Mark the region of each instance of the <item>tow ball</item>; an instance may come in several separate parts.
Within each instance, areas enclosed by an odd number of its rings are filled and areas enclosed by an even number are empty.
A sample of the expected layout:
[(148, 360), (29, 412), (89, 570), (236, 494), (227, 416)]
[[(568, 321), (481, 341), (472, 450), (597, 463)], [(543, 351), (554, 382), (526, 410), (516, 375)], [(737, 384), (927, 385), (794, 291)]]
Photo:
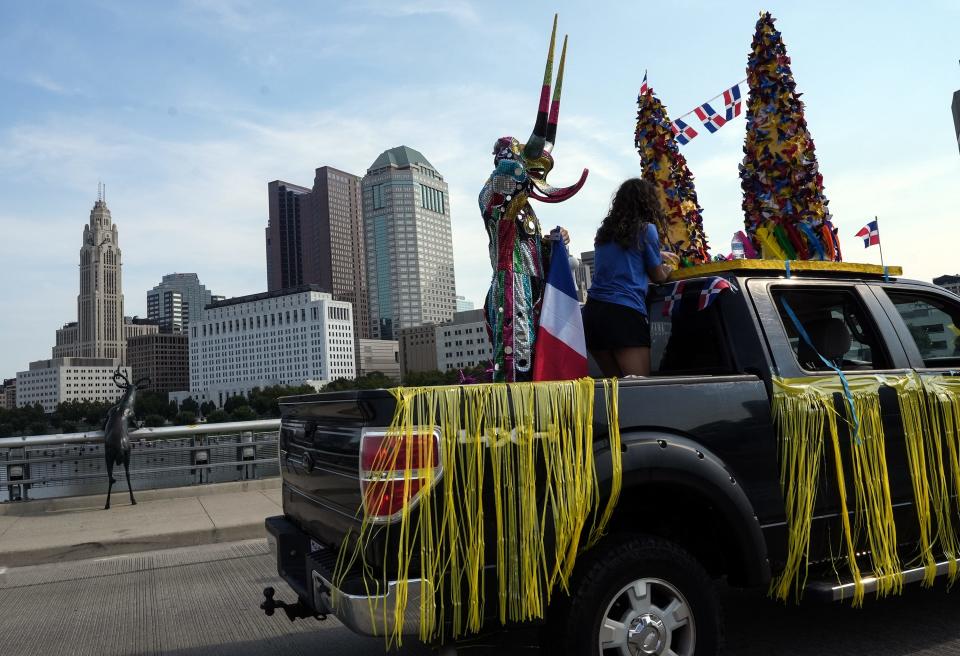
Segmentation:
[(277, 608), (282, 609), (286, 614), (289, 620), (292, 622), (299, 619), (313, 618), (322, 621), (328, 617), (324, 614), (315, 612), (300, 600), (293, 604), (289, 604), (285, 602), (274, 599), (275, 591), (273, 587), (268, 587), (263, 590), (264, 601), (260, 604), (260, 608), (265, 612), (266, 616), (273, 616)]

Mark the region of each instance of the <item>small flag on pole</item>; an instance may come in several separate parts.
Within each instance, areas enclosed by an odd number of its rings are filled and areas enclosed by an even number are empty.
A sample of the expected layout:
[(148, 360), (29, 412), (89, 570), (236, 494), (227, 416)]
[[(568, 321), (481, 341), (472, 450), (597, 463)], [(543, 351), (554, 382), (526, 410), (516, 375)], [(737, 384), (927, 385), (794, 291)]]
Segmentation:
[(879, 231), (878, 226), (878, 221), (876, 220), (870, 222), (857, 233), (856, 236), (862, 238), (864, 242), (865, 248), (867, 248), (873, 245), (880, 245)]
[(672, 130), (678, 142), (682, 145), (684, 145), (697, 136), (698, 134), (693, 128), (687, 125), (684, 121), (677, 119), (671, 125)]
[(581, 311), (569, 262), (568, 252), (561, 239), (553, 239), (549, 269), (547, 277), (536, 340), (533, 370), (533, 381), (562, 380), (573, 380), (587, 376), (587, 355)]
[(723, 97), (725, 105), (725, 117), (726, 121), (730, 121), (735, 117), (740, 115), (742, 107), (740, 88), (740, 83), (723, 92)]
[(639, 91), (639, 95), (642, 96), (648, 92), (649, 88), (647, 78), (647, 72), (645, 69), (643, 80)]

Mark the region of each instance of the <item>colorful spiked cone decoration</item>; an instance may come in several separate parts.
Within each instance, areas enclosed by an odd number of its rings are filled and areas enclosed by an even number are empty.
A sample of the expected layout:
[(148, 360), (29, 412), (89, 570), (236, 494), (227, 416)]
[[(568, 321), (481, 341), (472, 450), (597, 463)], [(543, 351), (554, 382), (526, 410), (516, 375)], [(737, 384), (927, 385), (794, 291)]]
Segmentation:
[(768, 12), (761, 14), (757, 24), (747, 68), (749, 89), (747, 105), (747, 129), (744, 150), (745, 155), (740, 170), (746, 231), (763, 258), (841, 261), (841, 254), (836, 230), (832, 225), (815, 154), (815, 148), (804, 117), (804, 106), (796, 91), (788, 57), (779, 31), (775, 30), (773, 17)]
[(641, 177), (655, 184), (659, 192), (667, 222), (667, 226), (659, 226), (663, 249), (678, 254), (682, 266), (691, 266), (709, 261), (708, 245), (703, 230), (701, 208), (698, 203), (692, 175), (683, 156), (679, 150), (666, 109), (650, 87), (638, 96), (637, 125), (635, 135), (635, 145), (641, 158), (642, 170)]

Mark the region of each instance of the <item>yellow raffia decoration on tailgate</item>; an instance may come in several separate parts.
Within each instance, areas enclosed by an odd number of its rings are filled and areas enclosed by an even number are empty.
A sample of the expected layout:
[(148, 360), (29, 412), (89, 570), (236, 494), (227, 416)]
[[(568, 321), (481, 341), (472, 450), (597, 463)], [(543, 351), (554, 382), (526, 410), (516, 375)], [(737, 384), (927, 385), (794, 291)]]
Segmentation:
[[(455, 637), (481, 630), (484, 614), (485, 546), (495, 544), (496, 603), (500, 623), (542, 618), (557, 584), (566, 589), (579, 551), (600, 539), (620, 494), (621, 454), (617, 407), (617, 380), (602, 380), (612, 472), (610, 493), (603, 509), (594, 456), (593, 429), (595, 380), (586, 378), (574, 381), (403, 388), (391, 390), (397, 401), (395, 416), (387, 433), (409, 436), (439, 427), (442, 468), (441, 480), (434, 480), (432, 470), (419, 470), (427, 478), (417, 505), (406, 504), (398, 521), (384, 525), (364, 518), (355, 549), (336, 564), (338, 581), (359, 560), (371, 580), (385, 579), (386, 572), (372, 571), (363, 561), (366, 546), (375, 533), (386, 544), (398, 544), (396, 559), (396, 603), (389, 618), (384, 607), (370, 609), (382, 626), (388, 627), (387, 644), (401, 644), (401, 628), (408, 609), (408, 579), (423, 580), (419, 606), (421, 640), (442, 638), (444, 623), (449, 622)], [(494, 512), (495, 535), (485, 533), (485, 512)], [(408, 486), (412, 475), (408, 467), (403, 478)], [(431, 453), (423, 453), (420, 462), (429, 462)], [(387, 457), (397, 463), (397, 453)]]
[[(960, 541), (955, 530), (956, 497), (960, 492), (960, 381), (945, 377), (922, 377), (912, 373), (904, 375), (850, 375), (848, 398), (838, 378), (774, 379), (773, 414), (780, 442), (781, 485), (785, 501), (788, 532), (788, 549), (785, 567), (771, 585), (771, 595), (782, 600), (799, 595), (805, 585), (816, 496), (828, 451), (833, 477), (827, 484), (837, 496), (845, 564), (854, 583), (853, 604), (859, 607), (864, 597), (862, 563), (868, 564), (871, 576), (876, 576), (878, 596), (900, 593), (903, 582), (886, 460), (887, 448), (904, 448), (911, 480), (919, 534), (916, 563), (924, 569), (923, 585), (933, 585), (939, 553), (948, 560), (948, 577), (951, 583), (957, 578)], [(879, 391), (884, 385), (896, 391), (904, 440), (903, 445), (887, 446), (881, 413)], [(837, 420), (847, 422), (847, 435), (841, 439)]]

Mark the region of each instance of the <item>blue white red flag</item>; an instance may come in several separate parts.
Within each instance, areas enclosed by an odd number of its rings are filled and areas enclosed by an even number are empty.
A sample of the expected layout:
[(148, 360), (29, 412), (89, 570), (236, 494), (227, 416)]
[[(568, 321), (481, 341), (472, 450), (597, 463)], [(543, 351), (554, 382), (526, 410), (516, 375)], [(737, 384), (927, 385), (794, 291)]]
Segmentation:
[(641, 86), (639, 91), (639, 95), (642, 96), (648, 92), (649, 88), (647, 78), (647, 71), (645, 71)]
[(587, 354), (581, 312), (567, 250), (561, 239), (554, 239), (540, 316), (540, 322), (536, 337), (533, 374), (533, 381), (560, 380), (572, 380), (587, 376)]
[(715, 277), (710, 279), (709, 283), (705, 283), (698, 300), (698, 310), (703, 310), (710, 306), (715, 299), (724, 291), (728, 289), (732, 289), (730, 282), (720, 277)]
[(726, 119), (718, 114), (707, 101), (693, 111), (710, 133), (714, 133), (726, 123)]
[(693, 128), (687, 125), (684, 121), (678, 119), (672, 122), (671, 127), (677, 141), (682, 145), (684, 145), (697, 136), (698, 134)]
[(678, 281), (672, 286), (671, 290), (664, 299), (662, 314), (665, 317), (672, 316), (679, 310), (685, 287), (685, 281)]
[(878, 224), (877, 220), (870, 222), (857, 233), (855, 236), (863, 238), (865, 248), (874, 245), (879, 245), (880, 243)]
[(742, 110), (742, 105), (740, 89), (740, 82), (722, 93), (723, 96), (725, 109), (725, 120), (729, 121), (740, 114)]

